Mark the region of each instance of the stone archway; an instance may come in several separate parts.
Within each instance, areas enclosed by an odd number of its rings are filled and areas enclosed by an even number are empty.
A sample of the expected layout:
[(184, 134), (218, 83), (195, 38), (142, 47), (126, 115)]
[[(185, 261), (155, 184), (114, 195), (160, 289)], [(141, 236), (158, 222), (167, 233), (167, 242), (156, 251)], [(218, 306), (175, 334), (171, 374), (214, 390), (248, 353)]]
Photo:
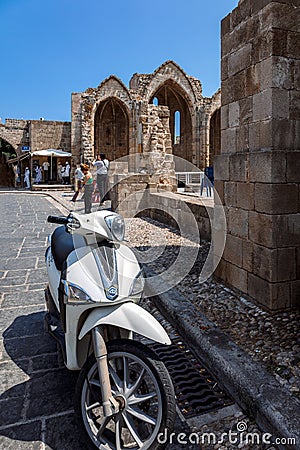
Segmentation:
[(0, 137), (0, 186), (14, 186), (15, 177), (12, 165), (7, 163), (7, 160), (11, 159), (17, 156), (16, 150), (12, 144), (5, 139)]
[(104, 153), (110, 161), (120, 158), (129, 154), (129, 120), (126, 108), (118, 98), (110, 97), (99, 104), (94, 117), (94, 147), (95, 155), (99, 153)]
[[(170, 113), (170, 121), (169, 119), (171, 137), (172, 141), (173, 154), (190, 162), (193, 162), (193, 147), (192, 138), (193, 140), (192, 119), (188, 103), (185, 97), (185, 94), (177, 83), (172, 80), (167, 80), (155, 91), (150, 99), (150, 103), (157, 102), (159, 106), (168, 106)], [(176, 124), (176, 118), (178, 121)]]

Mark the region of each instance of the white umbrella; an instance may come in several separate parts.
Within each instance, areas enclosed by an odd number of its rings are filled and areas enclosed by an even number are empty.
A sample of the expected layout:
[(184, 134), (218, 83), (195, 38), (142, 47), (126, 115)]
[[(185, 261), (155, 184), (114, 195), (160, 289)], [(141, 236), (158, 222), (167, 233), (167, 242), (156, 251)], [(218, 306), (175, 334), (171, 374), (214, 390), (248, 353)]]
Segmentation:
[(53, 156), (60, 157), (71, 157), (72, 155), (71, 153), (58, 149), (46, 149), (42, 150), (39, 150), (31, 153), (32, 156), (51, 156), (51, 166), (50, 168), (51, 170), (50, 177), (52, 181), (52, 158)]

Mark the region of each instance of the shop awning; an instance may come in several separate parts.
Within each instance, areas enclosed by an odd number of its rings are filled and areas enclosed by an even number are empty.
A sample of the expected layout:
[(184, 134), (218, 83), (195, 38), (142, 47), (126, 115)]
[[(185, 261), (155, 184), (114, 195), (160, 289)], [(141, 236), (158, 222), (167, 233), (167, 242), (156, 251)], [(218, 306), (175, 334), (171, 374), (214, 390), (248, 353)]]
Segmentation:
[(64, 157), (70, 157), (72, 156), (71, 153), (63, 151), (64, 150), (54, 149), (43, 149), (45, 150), (34, 151), (36, 152), (31, 152), (31, 156), (47, 156)]

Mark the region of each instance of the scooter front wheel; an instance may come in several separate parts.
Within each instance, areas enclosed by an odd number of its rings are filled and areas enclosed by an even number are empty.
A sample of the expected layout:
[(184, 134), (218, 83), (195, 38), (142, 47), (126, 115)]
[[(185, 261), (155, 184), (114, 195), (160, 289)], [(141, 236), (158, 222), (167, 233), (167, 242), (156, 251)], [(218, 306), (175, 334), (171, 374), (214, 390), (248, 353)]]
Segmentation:
[[(107, 344), (108, 354), (108, 363), (112, 393), (120, 405), (120, 411), (109, 417), (104, 417), (102, 403), (98, 367), (94, 357), (90, 357), (80, 373), (76, 386), (75, 401), (75, 412), (81, 425), (97, 449), (117, 450), (134, 449), (132, 450), (147, 449), (156, 450), (164, 448), (166, 444), (166, 437), (172, 430), (175, 418), (175, 395), (171, 379), (165, 366), (149, 348), (136, 341), (126, 340), (117, 340)], [(164, 435), (164, 439), (159, 437)]]

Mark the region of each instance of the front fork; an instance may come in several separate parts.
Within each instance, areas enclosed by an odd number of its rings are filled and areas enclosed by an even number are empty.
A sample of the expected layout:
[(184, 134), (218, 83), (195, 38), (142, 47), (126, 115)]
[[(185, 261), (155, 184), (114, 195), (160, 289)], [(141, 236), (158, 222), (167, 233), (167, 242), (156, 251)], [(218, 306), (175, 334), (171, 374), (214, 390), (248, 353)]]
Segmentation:
[(114, 398), (112, 394), (108, 367), (107, 350), (104, 338), (103, 330), (101, 326), (97, 326), (92, 329), (92, 336), (94, 351), (97, 363), (103, 404), (103, 412), (105, 417), (109, 417), (119, 412), (119, 404)]

